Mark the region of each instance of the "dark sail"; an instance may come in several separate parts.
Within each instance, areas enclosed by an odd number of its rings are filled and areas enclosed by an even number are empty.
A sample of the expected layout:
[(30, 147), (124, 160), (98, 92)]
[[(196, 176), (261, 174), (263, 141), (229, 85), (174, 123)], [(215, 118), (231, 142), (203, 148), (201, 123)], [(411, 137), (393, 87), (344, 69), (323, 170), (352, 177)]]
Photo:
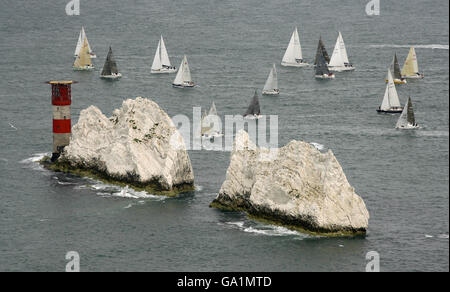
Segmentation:
[(393, 75), (394, 79), (402, 79), (401, 75), (401, 71), (399, 63), (397, 57), (396, 53), (394, 56), (393, 65), (394, 66), (393, 71)]
[(324, 56), (323, 53), (323, 51), (319, 49), (318, 52), (316, 68), (315, 74), (318, 76), (326, 75), (330, 74), (330, 72)]
[(327, 64), (330, 62), (330, 58), (326, 50), (321, 37), (320, 38), (317, 49), (316, 54), (314, 65), (317, 65), (317, 63), (319, 56), (321, 50), (322, 52), (322, 54)]
[(412, 102), (410, 97), (408, 98), (407, 107), (407, 122), (412, 125), (415, 125), (415, 118), (413, 108)]
[(118, 74), (117, 64), (116, 63), (113, 57), (112, 50), (110, 46), (109, 50), (101, 75), (104, 76), (109, 76), (113, 74)]
[(253, 115), (260, 115), (260, 107), (258, 95), (256, 90), (255, 89), (255, 94), (244, 116)]

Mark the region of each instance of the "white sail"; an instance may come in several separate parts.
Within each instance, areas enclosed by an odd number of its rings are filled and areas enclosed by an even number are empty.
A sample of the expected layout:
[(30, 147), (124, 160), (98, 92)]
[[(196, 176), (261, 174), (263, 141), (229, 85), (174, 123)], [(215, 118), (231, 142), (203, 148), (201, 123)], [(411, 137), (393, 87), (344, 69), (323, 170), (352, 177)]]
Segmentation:
[(82, 27), (82, 30), (80, 32), (76, 48), (74, 54), (75, 57), (79, 55), (83, 42), (83, 31), (84, 31)]
[(161, 64), (167, 66), (171, 67), (171, 63), (169, 59), (168, 53), (162, 36), (161, 34), (160, 44), (161, 42), (160, 48), (161, 60)]
[(151, 69), (154, 70), (159, 70), (163, 67), (162, 66), (160, 55), (160, 47), (161, 43), (159, 40), (158, 45), (155, 54), (153, 62)]
[(209, 111), (208, 115), (216, 115), (217, 117), (217, 111), (214, 101), (213, 102)]
[(401, 107), (398, 95), (396, 90), (395, 85), (392, 74), (390, 70), (388, 70), (388, 83), (386, 86), (386, 88), (383, 100), (380, 109), (384, 111), (387, 111), (395, 107)]
[(389, 103), (391, 107), (401, 107), (401, 106), (398, 95), (396, 89), (392, 74), (389, 69), (388, 76), (388, 85)]
[(189, 66), (186, 55), (185, 57), (184, 55), (183, 64), (183, 71), (182, 69), (183, 75), (183, 81), (187, 83), (192, 82), (192, 80)]
[(294, 64), (298, 63), (297, 60), (301, 60), (303, 59), (301, 46), (298, 32), (297, 27), (296, 27), (292, 35), (288, 46), (282, 60), (283, 63), (289, 63)]
[(184, 63), (184, 59), (183, 59), (180, 65), (179, 69), (175, 78), (173, 82), (174, 85), (183, 85), (183, 79)]
[(274, 64), (266, 81), (263, 91), (273, 91), (274, 89), (278, 89), (278, 85), (276, 69), (275, 64)]
[(407, 121), (408, 113), (408, 108), (410, 108), (406, 105), (405, 105), (401, 114), (396, 124), (396, 128), (404, 128), (408, 127), (408, 119)]
[(340, 34), (337, 39), (329, 65), (331, 67), (344, 67), (345, 65), (344, 58), (342, 57), (341, 48)]
[(415, 76), (419, 71), (417, 57), (414, 47), (411, 47), (409, 53), (402, 69), (402, 75), (405, 76)]
[(84, 40), (86, 40), (89, 54), (93, 55), (93, 52), (90, 45), (88, 40), (86, 34), (84, 27), (82, 27), (80, 32), (78, 40), (76, 49), (75, 50), (75, 57), (79, 55), (81, 49), (84, 42)]
[(350, 63), (348, 57), (347, 51), (345, 45), (341, 32), (339, 32), (339, 36), (338, 36), (340, 47), (340, 51), (343, 62), (348, 64)]

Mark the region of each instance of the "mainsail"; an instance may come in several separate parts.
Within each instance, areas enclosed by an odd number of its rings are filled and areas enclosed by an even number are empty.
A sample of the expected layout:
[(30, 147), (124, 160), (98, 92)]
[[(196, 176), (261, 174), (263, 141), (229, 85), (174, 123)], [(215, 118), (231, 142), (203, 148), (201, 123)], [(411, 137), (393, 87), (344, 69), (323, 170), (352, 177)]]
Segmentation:
[(83, 26), (80, 32), (77, 44), (74, 55), (75, 55), (76, 58), (80, 53), (80, 51), (82, 47), (84, 40), (86, 40), (88, 48), (88, 52), (89, 54), (93, 54), (93, 52), (90, 45), (86, 35), (84, 27)]
[(390, 70), (388, 70), (388, 84), (387, 84), (383, 100), (380, 109), (385, 111), (389, 110), (394, 107), (401, 107), (398, 95), (396, 90), (394, 81)]
[(160, 70), (162, 67), (160, 53), (161, 41), (159, 41), (158, 44), (151, 69), (154, 70)]
[(77, 68), (82, 68), (93, 65), (92, 64), (91, 57), (89, 53), (89, 47), (88, 49), (87, 39), (85, 38), (82, 45), (81, 49), (78, 56), (76, 58), (74, 63), (74, 67)]
[(186, 83), (192, 83), (192, 80), (188, 62), (186, 56), (184, 56), (183, 60), (180, 65), (180, 68), (173, 83), (175, 85), (183, 85)]
[(161, 61), (162, 66), (164, 66), (171, 67), (171, 63), (169, 57), (165, 44), (164, 40), (161, 34), (160, 44), (161, 43), (160, 49)]
[(411, 47), (409, 53), (402, 69), (401, 75), (404, 76), (414, 76), (418, 74), (416, 73), (419, 73), (417, 58), (416, 53), (414, 47)]
[(244, 117), (247, 116), (252, 115), (256, 116), (260, 115), (260, 107), (258, 95), (256, 90), (255, 89), (255, 93), (249, 106), (244, 116)]
[(314, 65), (317, 65), (317, 62), (320, 54), (322, 54), (327, 64), (328, 63), (330, 62), (330, 58), (327, 52), (321, 37), (320, 37), (317, 49), (316, 54)]
[(276, 89), (278, 89), (277, 73), (275, 64), (273, 64), (273, 66), (266, 81), (263, 91), (272, 91)]
[(350, 64), (349, 61), (347, 52), (343, 38), (341, 33), (340, 31), (335, 45), (335, 47), (332, 56), (330, 60), (329, 65), (333, 67), (345, 67), (346, 64)]
[(316, 69), (315, 73), (317, 77), (318, 76), (329, 75), (330, 73), (329, 69), (322, 51), (323, 50), (319, 49), (317, 59)]
[(396, 128), (403, 128), (409, 126), (407, 125), (416, 126), (415, 118), (411, 98), (409, 97), (407, 102), (398, 121), (397, 120)]
[(113, 57), (112, 48), (110, 47), (101, 75), (104, 76), (109, 76), (113, 74), (118, 74), (118, 71), (116, 62)]
[(298, 31), (296, 26), (295, 29), (291, 37), (289, 44), (283, 57), (282, 62), (285, 63), (295, 64), (299, 61), (303, 59), (301, 46)]

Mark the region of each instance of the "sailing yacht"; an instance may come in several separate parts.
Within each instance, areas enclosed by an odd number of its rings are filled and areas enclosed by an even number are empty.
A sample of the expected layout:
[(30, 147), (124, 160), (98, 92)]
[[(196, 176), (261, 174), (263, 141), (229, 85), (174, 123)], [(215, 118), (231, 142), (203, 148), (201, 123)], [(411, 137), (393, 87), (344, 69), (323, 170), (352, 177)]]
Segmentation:
[(322, 54), (327, 64), (330, 62), (330, 58), (327, 52), (323, 42), (322, 39), (321, 35), (320, 37), (316, 53), (315, 62), (314, 60), (314, 65), (317, 65), (318, 57), (319, 59), (320, 54)]
[(277, 73), (275, 64), (273, 64), (273, 66), (266, 81), (265, 85), (262, 92), (263, 95), (278, 95), (280, 92), (278, 86)]
[[(393, 73), (393, 75), (394, 83), (399, 84), (405, 84), (407, 83), (406, 79), (402, 77), (400, 68), (397, 57), (396, 53), (395, 53), (391, 64), (390, 69)], [(385, 81), (388, 82), (388, 78), (387, 77)]]
[(172, 84), (174, 87), (181, 88), (191, 88), (195, 86), (195, 84), (192, 80), (191, 73), (190, 74), (189, 64), (188, 64), (186, 55), (185, 55), (181, 63), (177, 74), (175, 79)]
[(332, 71), (340, 72), (345, 71), (351, 71), (355, 70), (355, 68), (349, 61), (347, 52), (343, 38), (341, 33), (340, 31), (335, 45), (335, 47), (332, 56), (329, 63), (329, 69)]
[(214, 140), (214, 138), (221, 137), (223, 136), (223, 134), (220, 130), (214, 129), (215, 128), (210, 125), (214, 125), (214, 121), (213, 117), (218, 117), (218, 114), (216, 108), (215, 103), (213, 102), (210, 109), (208, 113), (204, 112), (201, 123), (202, 127), (201, 128), (201, 134), (203, 138), (210, 139)]
[(401, 106), (398, 95), (396, 90), (394, 80), (393, 82), (393, 77), (390, 70), (388, 70), (388, 84), (387, 84), (383, 100), (381, 105), (377, 110), (377, 112), (382, 113), (400, 113), (403, 111), (403, 107), (401, 107)]
[(80, 55), (79, 54), (81, 49), (84, 41), (86, 39), (89, 51), (89, 54), (92, 59), (97, 57), (95, 53), (92, 50), (87, 38), (84, 27), (82, 27), (79, 35), (77, 44), (74, 55), (75, 58)]
[(411, 98), (409, 97), (407, 102), (398, 121), (397, 120), (396, 128), (399, 129), (415, 129), (419, 128), (418, 124), (416, 123)]
[(315, 69), (315, 78), (320, 79), (333, 79), (335, 78), (335, 74), (330, 72), (327, 63), (323, 52), (320, 46), (318, 49), (317, 63)]
[(261, 116), (259, 100), (257, 92), (257, 90), (255, 90), (255, 93), (245, 114), (244, 113), (244, 118), (251, 119), (259, 119)]
[(177, 71), (176, 67), (171, 65), (171, 64), (165, 44), (162, 34), (158, 44), (151, 69), (151, 73), (173, 73), (177, 72)]
[(310, 65), (303, 60), (303, 59), (301, 46), (298, 31), (296, 26), (295, 29), (292, 35), (288, 46), (283, 57), (281, 65), (283, 66), (302, 67), (308, 66)]
[(419, 73), (419, 71), (417, 57), (414, 47), (411, 47), (408, 55), (405, 61), (404, 65), (402, 69), (401, 74), (403, 78), (414, 79), (420, 79), (424, 78), (424, 74)]
[(77, 56), (73, 65), (73, 70), (78, 71), (94, 70), (94, 67), (92, 63), (91, 57), (89, 53), (89, 49), (86, 37), (84, 40), (78, 56)]
[(118, 79), (123, 76), (121, 75), (123, 74), (119, 73), (115, 59), (113, 57), (112, 49), (110, 46), (107, 56), (102, 72), (100, 77), (104, 79), (111, 79), (113, 80)]

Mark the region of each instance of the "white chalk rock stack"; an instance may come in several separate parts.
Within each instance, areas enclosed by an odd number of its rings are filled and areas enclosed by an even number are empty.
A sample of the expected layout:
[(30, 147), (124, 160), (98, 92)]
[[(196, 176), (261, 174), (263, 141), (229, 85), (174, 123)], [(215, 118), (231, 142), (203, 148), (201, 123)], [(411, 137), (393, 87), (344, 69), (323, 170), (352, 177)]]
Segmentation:
[(66, 147), (60, 160), (68, 162), (73, 168), (90, 169), (109, 175), (114, 180), (136, 182), (143, 186), (151, 184), (162, 190), (171, 190), (178, 186), (193, 185), (194, 177), (192, 166), (183, 139), (170, 118), (154, 101), (139, 97), (134, 100), (129, 99), (124, 101), (121, 108), (114, 111), (112, 117), (106, 117), (97, 107), (93, 106), (81, 111), (78, 123), (72, 129), (72, 138), (70, 144)]
[(226, 178), (218, 195), (210, 206), (231, 210), (243, 210), (257, 218), (265, 219), (283, 225), (314, 233), (334, 235), (365, 234), (368, 227), (369, 214), (364, 202), (350, 185), (340, 165), (331, 150), (326, 153), (322, 153), (308, 143), (304, 142), (293, 141), (278, 150), (278, 155), (271, 157), (268, 149), (256, 147), (249, 139), (248, 134), (242, 130), (237, 134)]

